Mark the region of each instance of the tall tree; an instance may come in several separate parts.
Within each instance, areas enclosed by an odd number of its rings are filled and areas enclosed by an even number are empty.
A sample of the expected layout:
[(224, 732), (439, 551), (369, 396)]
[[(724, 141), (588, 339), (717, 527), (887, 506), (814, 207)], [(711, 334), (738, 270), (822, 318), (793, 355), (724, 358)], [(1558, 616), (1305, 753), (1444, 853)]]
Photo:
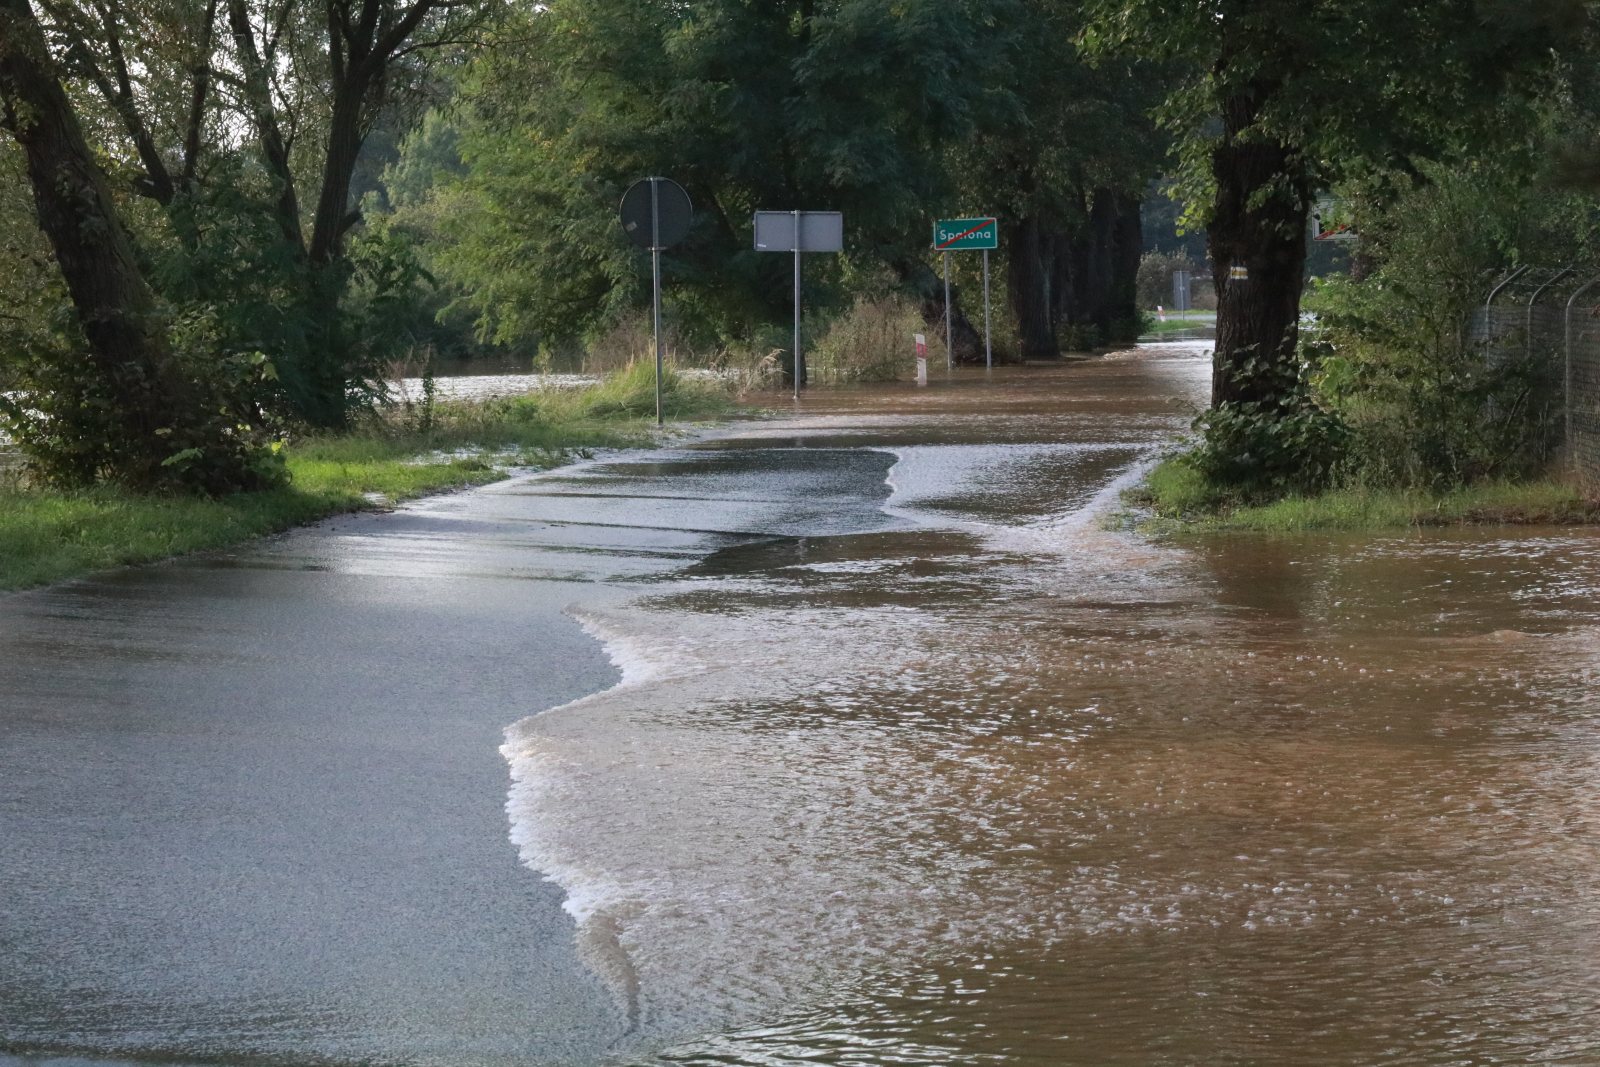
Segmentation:
[(1088, 47), (1101, 54), (1133, 54), (1172, 64), (1175, 81), (1161, 114), (1180, 143), (1189, 195), (1208, 233), (1219, 305), (1212, 405), (1253, 405), (1267, 409), (1285, 403), (1299, 378), (1296, 356), (1309, 204), (1317, 191), (1346, 176), (1381, 167), (1415, 168), (1419, 160), (1448, 156), (1472, 137), (1474, 123), (1500, 104), (1502, 96), (1549, 71), (1560, 28), (1572, 17), (1575, 0), (1516, 5), (1502, 0), (1454, 0), (1398, 5), (1377, 0), (1212, 0), (1176, 6), (1156, 0), (1089, 0)]
[(1089, 327), (1104, 340), (1128, 331), (1138, 315), (1133, 292), (1140, 246), (1138, 197), (1161, 161), (1164, 144), (1147, 112), (1156, 100), (1154, 72), (1123, 61), (1091, 69), (1079, 52), (1076, 39), (1083, 23), (1080, 5), (1062, 0), (1023, 0), (997, 34), (1004, 57), (977, 136), (961, 155), (960, 169), (972, 194), (1001, 216), (1006, 235), (1001, 254), (1007, 266), (1008, 294), (1024, 359), (1057, 358), (1062, 327)]
[[(665, 173), (685, 184), (698, 209), (696, 231), (667, 257), (680, 314), (718, 332), (733, 333), (752, 322), (781, 320), (788, 303), (787, 263), (751, 250), (748, 220), (755, 209), (836, 209), (845, 212), (850, 270), (885, 274), (923, 298), (927, 315), (943, 313), (927, 251), (929, 221), (951, 211), (960, 189), (949, 166), (949, 146), (972, 136), (981, 99), (995, 82), (997, 5), (961, 0), (890, 4), (875, 0), (698, 0), (668, 5), (639, 0), (556, 0), (526, 13), (512, 32), (542, 41), (536, 50), (504, 50), (480, 60), (464, 87), (461, 150), (469, 169), (434, 195), (451, 209), (432, 213), (454, 243), (441, 260), (501, 338), (561, 340), (614, 317), (641, 297), (638, 266), (614, 222), (616, 201), (629, 182), (644, 174)], [(831, 256), (808, 260), (809, 293), (827, 294), (846, 264)], [(982, 359), (978, 334), (957, 318), (958, 349)]]
[[(41, 28), (27, 0), (0, 0), (0, 121), (24, 152), (39, 225), (48, 239), (78, 315), (91, 367), (89, 375), (74, 378), (79, 394), (66, 399), (87, 410), (96, 433), (75, 438), (81, 412), (53, 431), (68, 439), (55, 473), (69, 480), (89, 483), (104, 475), (143, 489), (183, 483), (214, 492), (253, 485), (260, 474), (251, 464), (249, 442), (216, 410), (217, 397), (186, 373), (171, 344), (161, 310), (138, 265), (128, 233), (52, 63)], [(7, 402), (7, 415), (20, 416), (20, 404)]]
[[(348, 236), (360, 220), (355, 180), (368, 137), (376, 126), (430, 89), (437, 58), (476, 39), (476, 32), (498, 8), (497, 0), (40, 0), (47, 40), (66, 73), (98, 100), (108, 153), (134, 175), (129, 188), (161, 205), (195, 266), (188, 273), (208, 300), (227, 303), (233, 295), (205, 285), (207, 220), (203, 204), (213, 205), (208, 229), (224, 231), (231, 243), (250, 243), (248, 256), (273, 275), (271, 302), (281, 308), (280, 351), (273, 351), (292, 410), (317, 425), (338, 425), (345, 418), (352, 382), (367, 372), (364, 339), (342, 319), (341, 307), (352, 268), (346, 257)], [(239, 204), (264, 199), (273, 227), (240, 226)], [(241, 148), (253, 141), (256, 165), (242, 165)]]

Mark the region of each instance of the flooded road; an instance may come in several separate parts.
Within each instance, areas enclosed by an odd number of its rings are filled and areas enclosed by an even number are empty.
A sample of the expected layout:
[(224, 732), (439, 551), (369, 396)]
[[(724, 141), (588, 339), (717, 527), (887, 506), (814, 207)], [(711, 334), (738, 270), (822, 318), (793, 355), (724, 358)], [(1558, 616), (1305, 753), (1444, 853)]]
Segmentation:
[(1207, 392), (1205, 347), (1174, 343), (1067, 367), (811, 395), (802, 415), (744, 425), (695, 444), (606, 459), (280, 539), (240, 552), (0, 600), (0, 1049), (178, 1061), (701, 1064), (1593, 1063), (1600, 1060), (1600, 537), (1588, 530), (1486, 530), (1156, 543), (1099, 520)]

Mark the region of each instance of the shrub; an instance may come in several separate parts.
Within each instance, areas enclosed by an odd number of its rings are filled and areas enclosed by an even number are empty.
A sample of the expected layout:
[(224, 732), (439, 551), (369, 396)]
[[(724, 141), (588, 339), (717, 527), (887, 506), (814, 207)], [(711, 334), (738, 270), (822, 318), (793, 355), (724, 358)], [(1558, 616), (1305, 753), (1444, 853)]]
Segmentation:
[(1318, 283), (1309, 302), (1319, 318), (1308, 343), (1318, 365), (1314, 383), (1319, 402), (1339, 415), (1350, 431), (1350, 477), (1370, 485), (1443, 489), (1496, 477), (1522, 477), (1540, 470), (1557, 440), (1549, 353), (1523, 351), (1521, 344), (1490, 354), (1465, 330), (1470, 316), (1483, 299), (1487, 276), (1519, 252), (1553, 257), (1580, 254), (1588, 213), (1574, 213), (1570, 200), (1490, 172), (1440, 172), (1429, 183), (1408, 191), (1364, 233), (1364, 251), (1375, 267), (1360, 281), (1335, 277)]
[(890, 381), (915, 374), (914, 335), (920, 332), (927, 337), (929, 363), (944, 364), (944, 338), (925, 325), (915, 304), (901, 295), (858, 299), (850, 309), (833, 320), (811, 346), (807, 354), (808, 369), (814, 380), (836, 382)]
[(142, 490), (187, 491), (213, 495), (280, 484), (286, 477), (276, 428), (264, 417), (254, 399), (273, 373), (272, 365), (262, 353), (226, 353), (217, 346), (214, 318), (199, 312), (168, 325), (181, 397), (152, 396), (147, 411), (167, 420), (150, 432), (131, 413), (128, 393), (142, 385), (133, 375), (111, 380), (83, 350), (84, 341), (65, 318), (52, 333), (13, 334), (3, 341), (11, 346), (19, 389), (12, 398), (0, 393), (0, 430), (13, 438), (25, 458), (29, 477), (42, 485), (77, 489), (109, 481)]
[(1294, 493), (1317, 492), (1332, 485), (1341, 471), (1348, 445), (1348, 431), (1339, 416), (1316, 405), (1303, 393), (1289, 404), (1225, 403), (1206, 412), (1195, 422), (1202, 435), (1200, 445), (1185, 458), (1209, 483), (1237, 495), (1244, 502), (1270, 500)]
[[(627, 369), (641, 362), (654, 363), (655, 345), (652, 319), (650, 312), (630, 314), (592, 338), (583, 350), (580, 368), (584, 374), (606, 374)], [(676, 346), (670, 334), (664, 339), (663, 350), (669, 356), (675, 355)]]

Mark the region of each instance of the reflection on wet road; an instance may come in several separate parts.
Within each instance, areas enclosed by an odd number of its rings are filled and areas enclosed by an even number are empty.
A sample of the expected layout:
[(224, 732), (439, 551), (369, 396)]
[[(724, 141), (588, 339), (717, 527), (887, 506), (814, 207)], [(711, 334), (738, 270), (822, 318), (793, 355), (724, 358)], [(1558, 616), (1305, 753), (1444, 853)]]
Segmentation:
[(797, 416), (745, 425), (692, 445), (612, 458), (270, 542), (232, 556), (149, 569), (0, 601), (0, 888), (0, 1046), (196, 1060), (254, 1053), (285, 1062), (948, 1063), (1588, 1063), (1600, 1059), (1600, 807), (1594, 686), (1600, 671), (1600, 538), (1586, 530), (1469, 530), (1373, 539), (1314, 537), (1154, 543), (1095, 521), (1206, 391), (1204, 348), (1169, 344), (1070, 367), (812, 395)]

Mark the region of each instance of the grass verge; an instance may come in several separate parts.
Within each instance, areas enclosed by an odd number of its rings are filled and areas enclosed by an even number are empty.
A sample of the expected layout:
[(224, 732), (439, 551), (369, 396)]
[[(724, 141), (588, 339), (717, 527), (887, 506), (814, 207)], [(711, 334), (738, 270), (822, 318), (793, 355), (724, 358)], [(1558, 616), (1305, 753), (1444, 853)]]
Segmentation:
[(1126, 504), (1147, 514), (1146, 524), (1157, 529), (1281, 533), (1342, 530), (1375, 531), (1410, 527), (1479, 524), (1571, 524), (1600, 522), (1600, 503), (1557, 479), (1532, 482), (1492, 482), (1436, 494), (1417, 490), (1339, 489), (1312, 496), (1294, 496), (1268, 504), (1244, 506), (1214, 489), (1192, 468), (1173, 456), (1154, 467), (1141, 485), (1124, 496)]
[(1215, 312), (1189, 312), (1186, 318), (1169, 311), (1165, 322), (1153, 313), (1147, 313), (1146, 329), (1141, 336), (1149, 337), (1214, 329), (1215, 325)]
[[(550, 467), (593, 448), (640, 446), (651, 442), (655, 411), (653, 368), (644, 364), (613, 375), (591, 389), (540, 393), (481, 402), (412, 406), (372, 418), (346, 434), (300, 438), (286, 449), (291, 482), (284, 488), (212, 499), (147, 496), (104, 487), (74, 492), (0, 486), (0, 590), (26, 588), (109, 567), (153, 561), (184, 553), (226, 546), (344, 512), (372, 509), (426, 494), (484, 484), (502, 478), (511, 466)], [(728, 391), (668, 375), (664, 392), (664, 413), (671, 419), (704, 419), (728, 413), (733, 407)]]

